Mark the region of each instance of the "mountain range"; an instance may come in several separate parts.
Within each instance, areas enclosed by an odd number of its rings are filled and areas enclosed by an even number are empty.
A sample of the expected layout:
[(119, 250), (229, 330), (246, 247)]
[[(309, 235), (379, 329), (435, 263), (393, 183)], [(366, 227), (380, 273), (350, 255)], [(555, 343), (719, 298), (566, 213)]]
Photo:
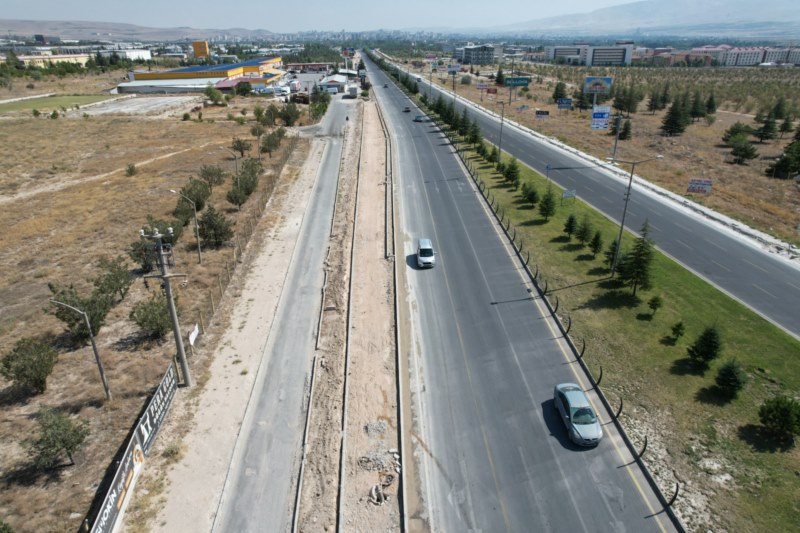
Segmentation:
[[(528, 20), (504, 26), (460, 28), (407, 28), (406, 31), (423, 31), (459, 35), (536, 37), (540, 36), (571, 37), (611, 35), (620, 38), (632, 38), (657, 35), (720, 37), (740, 40), (753, 39), (770, 39), (782, 41), (800, 40), (800, 2), (784, 0), (706, 0), (673, 0), (666, 2), (655, 0), (645, 0), (596, 10), (591, 12)], [(217, 29), (201, 29), (188, 27), (154, 28), (121, 23), (77, 21), (0, 20), (0, 35), (28, 35), (41, 34), (68, 39), (122, 41), (169, 41), (213, 38), (218, 35), (248, 39), (271, 39), (277, 36), (270, 30), (237, 28)]]

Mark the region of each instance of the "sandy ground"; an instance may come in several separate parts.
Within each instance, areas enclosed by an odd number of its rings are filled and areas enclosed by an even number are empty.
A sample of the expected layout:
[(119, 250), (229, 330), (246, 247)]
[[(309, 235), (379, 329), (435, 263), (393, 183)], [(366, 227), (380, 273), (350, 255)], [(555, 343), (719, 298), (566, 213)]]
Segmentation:
[[(398, 531), (400, 523), (398, 491), (397, 433), (392, 264), (384, 258), (385, 141), (374, 102), (358, 103), (359, 113), (347, 127), (334, 223), (326, 266), (327, 278), (309, 426), (309, 442), (298, 521), (299, 531), (332, 531), (337, 523), (339, 483), (343, 488), (341, 526), (352, 531)], [(159, 436), (125, 519), (124, 531), (210, 531), (228, 471), (229, 462), (253, 388), (256, 375), (326, 142), (316, 138), (298, 180), (274, 195), (271, 208), (280, 212), (280, 223), (251, 243), (243, 275), (227, 298), (230, 323), (209, 334), (204, 342), (215, 352), (207, 379), (192, 390), (180, 390), (167, 424)], [(350, 316), (346, 432), (344, 441), (341, 435), (351, 258), (352, 249), (354, 262)], [(370, 491), (375, 494), (379, 485), (383, 504), (370, 503)], [(343, 441), (345, 477), (340, 481), (339, 467)], [(367, 143), (361, 146), (362, 129)]]

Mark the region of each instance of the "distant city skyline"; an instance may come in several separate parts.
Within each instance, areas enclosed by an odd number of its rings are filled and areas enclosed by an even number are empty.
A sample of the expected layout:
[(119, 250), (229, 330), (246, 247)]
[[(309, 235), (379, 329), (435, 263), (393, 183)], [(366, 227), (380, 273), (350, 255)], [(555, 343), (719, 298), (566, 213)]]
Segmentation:
[(139, 0), (135, 2), (117, 2), (106, 0), (81, 0), (74, 2), (59, 0), (5, 0), (0, 18), (6, 19), (103, 22), (124, 23), (158, 28), (181, 27), (224, 29), (236, 28), (268, 30), (277, 33), (291, 33), (305, 31), (339, 31), (400, 30), (412, 28), (486, 28), (509, 25), (525, 21), (567, 14), (586, 13), (603, 8), (631, 3), (631, 0), (573, 0), (568, 3), (550, 2), (534, 3), (523, 0), (508, 0), (496, 5), (484, 0), (460, 0), (457, 4), (425, 0), (407, 0), (403, 2), (389, 2), (361, 0), (334, 1), (308, 0), (299, 3), (244, 0), (228, 3), (209, 0)]

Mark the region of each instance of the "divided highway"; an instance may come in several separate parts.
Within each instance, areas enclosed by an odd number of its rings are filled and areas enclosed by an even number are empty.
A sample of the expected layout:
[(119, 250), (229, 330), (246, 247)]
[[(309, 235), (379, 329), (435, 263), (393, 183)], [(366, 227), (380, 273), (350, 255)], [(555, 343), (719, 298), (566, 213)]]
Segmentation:
[[(637, 232), (647, 218), (650, 222), (652, 238), (659, 249), (720, 289), (794, 336), (800, 339), (800, 316), (797, 311), (797, 304), (800, 300), (800, 266), (773, 254), (766, 253), (743, 236), (711, 224), (700, 216), (689, 212), (662, 198), (655, 197), (634, 184), (625, 225)], [(575, 189), (579, 197), (616, 222), (621, 218), (627, 181), (612, 177), (600, 167), (536, 138), (506, 121), (503, 128), (502, 149), (567, 189)], [(496, 145), (500, 139), (500, 118), (478, 110), (468, 103), (471, 115), (477, 118), (485, 138)], [(663, 163), (653, 161), (639, 167), (640, 172), (646, 174), (646, 167)], [(428, 79), (418, 84), (424, 92), (428, 90)], [(463, 99), (457, 99), (456, 107), (460, 113), (464, 105)], [(617, 157), (625, 159), (624, 150), (618, 148)], [(437, 91), (449, 95), (434, 85), (434, 97)], [(621, 168), (629, 172), (630, 166), (622, 164)], [(629, 234), (623, 241), (633, 242)], [(606, 136), (602, 141), (611, 143)]]
[[(406, 421), (405, 433), (411, 435), (420, 483), (418, 487), (406, 487), (406, 492), (417, 492), (422, 503), (416, 508), (406, 508), (410, 522), (427, 515), (432, 531), (674, 531), (674, 527), (621, 440), (593, 391), (588, 393), (604, 424), (605, 439), (595, 448), (582, 449), (571, 444), (552, 404), (553, 385), (572, 380), (588, 390), (588, 383), (491, 216), (482, 199), (458, 161), (449, 142), (431, 122), (412, 122), (416, 109), (392, 82), (382, 88), (389, 79), (367, 60), (369, 75), (394, 141), (394, 173), (399, 225), (397, 239), (398, 297), (411, 331), (401, 332), (410, 367), (413, 421)], [(437, 267), (425, 271), (416, 268), (415, 243), (417, 238), (430, 237), (437, 252)], [(404, 106), (412, 106), (412, 113), (403, 113)]]

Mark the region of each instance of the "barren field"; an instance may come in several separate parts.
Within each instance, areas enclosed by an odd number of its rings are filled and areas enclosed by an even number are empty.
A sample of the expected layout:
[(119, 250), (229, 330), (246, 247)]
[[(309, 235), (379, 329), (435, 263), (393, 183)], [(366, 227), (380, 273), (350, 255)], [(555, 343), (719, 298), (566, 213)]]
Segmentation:
[[(47, 283), (72, 284), (84, 295), (91, 289), (88, 279), (98, 274), (95, 263), (100, 256), (126, 256), (148, 214), (168, 220), (177, 198), (168, 189), (180, 189), (202, 164), (222, 166), (232, 176), (234, 159), (226, 148), (235, 136), (252, 139), (249, 126), (226, 120), (212, 120), (256, 103), (246, 101), (206, 113), (211, 120), (180, 121), (185, 108), (159, 120), (143, 120), (135, 116), (45, 119), (28, 116), (1, 120), (0, 221), (6, 226), (0, 245), (0, 352), (6, 354), (18, 339), (33, 336), (53, 339), (60, 357), (43, 395), (30, 396), (4, 380), (0, 381), (0, 400), (4, 413), (0, 427), (0, 516), (18, 531), (75, 531), (87, 513), (106, 470), (146, 400), (162, 376), (173, 352), (172, 342), (158, 343), (143, 339), (128, 316), (132, 306), (159, 289), (155, 283), (148, 290), (138, 279), (124, 300), (115, 304), (96, 338), (114, 399), (106, 402), (90, 346), (72, 350), (64, 341), (62, 324), (44, 311), (50, 295)], [(175, 251), (175, 271), (188, 274), (188, 283), (175, 282), (184, 330), (189, 331), (195, 323), (213, 326), (212, 310), (236, 271), (237, 258), (255, 228), (257, 199), (265, 199), (278, 179), (289, 142), (283, 142), (281, 151), (263, 159), (265, 171), (257, 191), (239, 212), (224, 200), (230, 182), (215, 188), (210, 202), (234, 222), (236, 234), (232, 246), (203, 250), (203, 264), (198, 266), (192, 229), (188, 226)], [(75, 458), (77, 464), (43, 474), (30, 469), (22, 440), (36, 433), (35, 413), (43, 404), (63, 409), (75, 419), (88, 422), (90, 432), (84, 447)], [(189, 359), (202, 384), (209, 356), (201, 350)], [(303, 140), (282, 179), (293, 180), (291, 167), (304, 159)], [(132, 163), (137, 173), (128, 177), (125, 170)], [(267, 213), (265, 224), (277, 220)], [(79, 92), (72, 85), (64, 92)]]
[[(800, 184), (790, 180), (771, 179), (764, 174), (770, 161), (781, 154), (791, 140), (793, 133), (781, 139), (755, 144), (760, 157), (744, 165), (728, 164), (730, 149), (722, 144), (721, 138), (725, 130), (738, 121), (753, 125), (752, 116), (726, 111), (726, 103), (720, 101), (715, 121), (710, 126), (704, 121), (695, 122), (680, 137), (663, 137), (660, 128), (665, 112), (647, 113), (646, 100), (639, 105), (640, 112), (631, 115), (632, 139), (618, 142), (616, 157), (622, 160), (643, 160), (662, 153), (664, 160), (637, 167), (637, 174), (658, 185), (727, 215), (759, 230), (796, 245), (800, 244)], [(589, 128), (591, 112), (558, 110), (552, 99), (556, 80), (545, 80), (541, 83), (531, 83), (528, 95), (519, 91), (509, 99), (509, 89), (499, 86), (497, 95), (482, 94), (474, 85), (480, 81), (495, 85), (487, 78), (471, 76), (471, 85), (463, 85), (455, 81), (458, 98), (467, 98), (500, 115), (501, 111), (500, 101), (505, 102), (504, 117), (601, 159), (612, 155), (614, 139), (607, 131), (594, 131)], [(713, 192), (706, 197), (685, 195), (686, 187), (690, 178), (713, 179)], [(433, 82), (452, 91), (452, 78), (434, 73)], [(549, 119), (536, 120), (536, 109), (549, 110)], [(428, 80), (428, 72), (419, 71)], [(568, 94), (572, 93), (573, 87), (568, 87)], [(520, 110), (526, 104), (528, 109)]]

